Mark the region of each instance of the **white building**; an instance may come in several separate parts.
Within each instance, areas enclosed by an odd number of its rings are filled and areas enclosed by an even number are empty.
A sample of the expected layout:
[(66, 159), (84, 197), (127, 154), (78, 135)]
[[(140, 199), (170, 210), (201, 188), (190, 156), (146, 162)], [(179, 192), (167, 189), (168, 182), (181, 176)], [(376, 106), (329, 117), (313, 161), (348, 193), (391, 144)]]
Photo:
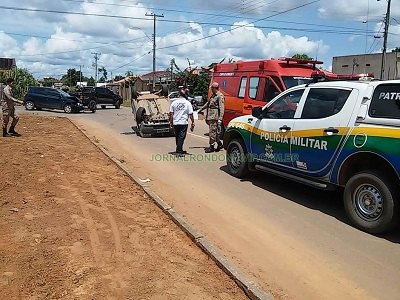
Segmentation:
[[(373, 73), (375, 78), (380, 79), (381, 73), (382, 53), (375, 54), (367, 54), (343, 56), (333, 57), (332, 67), (332, 71), (337, 74), (350, 74), (369, 73)], [(400, 52), (388, 52), (386, 55), (386, 61), (384, 73), (382, 79), (386, 80), (387, 79), (400, 79)]]

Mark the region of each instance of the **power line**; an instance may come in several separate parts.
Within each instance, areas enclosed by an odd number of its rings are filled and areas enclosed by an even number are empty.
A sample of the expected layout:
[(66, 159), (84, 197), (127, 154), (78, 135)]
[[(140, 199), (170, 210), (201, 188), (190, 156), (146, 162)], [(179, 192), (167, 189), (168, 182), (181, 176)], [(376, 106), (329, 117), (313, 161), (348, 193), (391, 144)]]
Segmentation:
[[(117, 15), (97, 14), (93, 13), (75, 12), (69, 11), (47, 10), (42, 9), (22, 8), (16, 7), (0, 6), (0, 9), (13, 10), (21, 11), (38, 12), (48, 13), (67, 14), (87, 16), (103, 17), (112, 18), (128, 19), (135, 20), (144, 20), (148, 21), (150, 19), (139, 17), (134, 17)], [(267, 20), (273, 22), (278, 22), (292, 24), (326, 27), (342, 29), (347, 29), (355, 31), (363, 31), (362, 29), (358, 29), (354, 28), (338, 26), (327, 25), (308, 23), (277, 20)], [(190, 21), (167, 19), (159, 20), (162, 22), (177, 23), (192, 24), (194, 21)], [(232, 25), (225, 23), (205, 22), (195, 22), (196, 24), (203, 25), (228, 26)], [(278, 12), (272, 16), (276, 16), (289, 11), (288, 9), (288, 11)], [(261, 19), (255, 19), (255, 22), (264, 21), (268, 18), (263, 18)], [(272, 28), (265, 26), (256, 26), (262, 28)], [(312, 3), (319, 2), (320, 0), (310, 2)], [(252, 9), (254, 10), (260, 8), (257, 7)], [(230, 17), (240, 17), (238, 15)], [(296, 30), (296, 28), (289, 28), (293, 30)], [(279, 29), (279, 27), (271, 27), (274, 28)], [(315, 32), (320, 32), (316, 30)]]
[[(232, 28), (228, 30), (222, 31), (208, 36), (190, 41), (178, 44), (168, 46), (160, 48), (158, 49), (166, 49), (188, 44), (208, 39), (212, 37), (216, 36), (233, 31), (246, 26), (247, 25), (239, 25), (239, 26)], [(286, 10), (272, 15), (267, 17), (256, 20), (254, 23), (279, 15), (302, 8), (309, 5), (319, 2), (321, 0), (316, 0), (309, 2)]]
[(111, 71), (113, 72), (122, 68), (129, 65), (138, 60), (151, 53), (151, 51), (148, 51), (148, 52), (140, 56), (129, 62), (114, 69)]

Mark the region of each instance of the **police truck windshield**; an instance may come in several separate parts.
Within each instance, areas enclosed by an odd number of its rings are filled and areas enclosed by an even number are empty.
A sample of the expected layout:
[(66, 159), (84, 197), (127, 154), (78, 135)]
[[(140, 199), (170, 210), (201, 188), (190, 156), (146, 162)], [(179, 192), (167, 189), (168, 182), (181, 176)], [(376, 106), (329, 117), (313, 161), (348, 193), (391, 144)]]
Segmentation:
[(282, 76), (282, 79), (286, 87), (286, 89), (288, 89), (292, 87), (304, 84), (308, 84), (309, 83), (314, 79), (306, 77), (287, 76)]

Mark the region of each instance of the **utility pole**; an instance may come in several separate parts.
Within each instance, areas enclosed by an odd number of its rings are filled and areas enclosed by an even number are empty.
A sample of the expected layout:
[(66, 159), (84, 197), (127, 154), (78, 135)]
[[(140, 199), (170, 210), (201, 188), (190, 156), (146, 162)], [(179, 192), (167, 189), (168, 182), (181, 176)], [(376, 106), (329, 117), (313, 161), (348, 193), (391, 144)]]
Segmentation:
[(155, 90), (155, 81), (156, 63), (156, 18), (159, 17), (164, 17), (164, 14), (158, 15), (154, 13), (146, 13), (145, 16), (149, 16), (153, 17), (153, 85), (152, 83), (153, 93)]
[(81, 67), (83, 66), (79, 65), (80, 71), (80, 87), (82, 87), (82, 74)]
[[(385, 69), (386, 65), (386, 57), (387, 43), (389, 26), (390, 20), (390, 16), (391, 0), (388, 0), (387, 11), (385, 17), (384, 38), (382, 54), (381, 71), (380, 79), (383, 80), (384, 78)], [(379, 1), (381, 0), (377, 0)]]
[(95, 68), (95, 86), (97, 85), (98, 71), (98, 65), (99, 55), (101, 55), (101, 53), (93, 52), (92, 53), (94, 56), (95, 62), (93, 64)]
[(170, 85), (172, 85), (173, 77), (173, 69), (175, 61), (174, 57), (172, 60), (171, 58), (171, 68), (170, 66), (171, 76)]

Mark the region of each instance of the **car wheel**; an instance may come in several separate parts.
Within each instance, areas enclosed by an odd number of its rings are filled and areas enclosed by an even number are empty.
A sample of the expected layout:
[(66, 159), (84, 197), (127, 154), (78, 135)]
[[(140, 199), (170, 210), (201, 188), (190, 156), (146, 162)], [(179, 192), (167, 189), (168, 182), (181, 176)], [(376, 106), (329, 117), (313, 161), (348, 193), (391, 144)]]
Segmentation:
[(241, 141), (242, 140), (234, 139), (228, 144), (227, 151), (226, 159), (227, 163), (228, 173), (238, 178), (242, 178), (248, 175), (249, 171), (248, 165), (247, 152), (245, 151), (245, 147)]
[(122, 103), (118, 100), (115, 104), (115, 108), (118, 109), (120, 108), (121, 104)]
[(33, 101), (31, 101), (29, 100), (25, 102), (25, 106), (26, 110), (33, 110), (35, 107), (35, 105)]
[(88, 107), (92, 112), (93, 113), (95, 112), (97, 108), (97, 104), (95, 100), (91, 100), (89, 103)]
[(392, 180), (383, 174), (375, 172), (364, 171), (353, 175), (346, 184), (343, 197), (344, 205), (347, 214), (352, 223), (358, 228), (364, 231), (375, 234), (384, 232), (394, 228), (398, 224), (399, 218), (399, 192), (398, 187), (394, 184)]
[(106, 105), (101, 105), (101, 108), (104, 109), (106, 108)]
[(72, 106), (69, 104), (65, 104), (64, 107), (64, 112), (68, 114), (72, 113)]
[(142, 123), (144, 119), (145, 113), (146, 112), (144, 107), (139, 107), (137, 110), (135, 118), (136, 122), (139, 128), (139, 124), (141, 124)]

